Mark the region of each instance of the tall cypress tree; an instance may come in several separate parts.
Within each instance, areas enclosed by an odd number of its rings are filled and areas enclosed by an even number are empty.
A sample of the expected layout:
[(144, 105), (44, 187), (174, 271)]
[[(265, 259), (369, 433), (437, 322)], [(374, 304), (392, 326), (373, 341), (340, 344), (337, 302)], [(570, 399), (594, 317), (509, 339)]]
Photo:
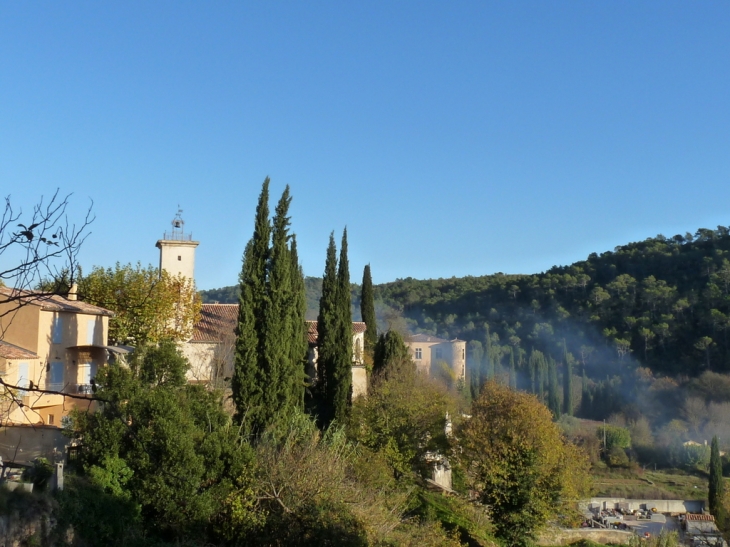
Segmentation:
[(714, 435), (711, 444), (709, 488), (708, 497), (710, 513), (714, 516), (718, 527), (722, 529), (724, 525), (725, 519), (724, 511), (722, 503), (724, 495), (724, 487), (722, 475), (722, 463), (720, 455), (718, 437)]
[(404, 365), (408, 365), (415, 366), (412, 360), (409, 350), (398, 331), (390, 330), (380, 335), (374, 351), (373, 375), (387, 374), (388, 370)]
[(363, 322), (366, 324), (366, 330), (364, 336), (364, 348), (367, 354), (372, 355), (376, 344), (378, 340), (374, 301), (374, 294), (372, 282), (370, 264), (364, 266), (361, 295), (361, 313)]
[(295, 369), (292, 382), (292, 398), (299, 398), (299, 407), (304, 405), (304, 386), (307, 378), (308, 348), (307, 328), (305, 319), (307, 306), (303, 271), (298, 258), (298, 254), (296, 236), (292, 234), (291, 243), (292, 288), (294, 301), (292, 310), (294, 329), (291, 347), (291, 361)]
[(232, 397), (236, 406), (236, 418), (254, 433), (259, 433), (265, 423), (264, 415), (265, 411), (264, 390), (265, 377), (262, 364), (263, 356), (263, 342), (260, 338), (260, 334), (263, 330), (264, 311), (267, 307), (266, 272), (269, 253), (269, 241), (271, 230), (268, 205), (269, 193), (269, 177), (264, 181), (257, 205), (254, 232), (245, 249), (239, 281), (240, 291), (234, 362), (234, 372), (232, 380)]
[(328, 382), (327, 387), (329, 393), (328, 398), (331, 402), (334, 411), (333, 418), (338, 421), (343, 422), (348, 415), (351, 398), (352, 376), (352, 322), (351, 301), (347, 236), (346, 228), (343, 232), (337, 275), (336, 292), (336, 326), (335, 345), (336, 355)]
[(318, 348), (317, 366), (318, 388), (323, 400), (322, 414), (325, 421), (329, 421), (335, 412), (327, 396), (327, 384), (331, 375), (330, 369), (334, 366), (336, 355), (335, 345), (337, 292), (337, 254), (334, 236), (334, 231), (330, 235), (323, 278), (318, 319)]
[(573, 401), (572, 397), (573, 387), (573, 356), (568, 352), (565, 340), (563, 340), (564, 344), (564, 364), (565, 364), (563, 381), (564, 393), (563, 403), (565, 415), (573, 416)]
[(557, 376), (557, 369), (555, 361), (550, 357), (548, 367), (548, 407), (552, 413), (555, 420), (560, 419), (560, 404), (558, 392), (559, 390), (559, 386)]
[(495, 376), (495, 368), (493, 350), (489, 326), (485, 324), (486, 335), (485, 340), (485, 353), (484, 360), (485, 368), (483, 378), (487, 381), (493, 380)]
[(258, 435), (281, 414), (287, 414), (295, 407), (302, 405), (304, 384), (301, 370), (302, 332), (304, 285), (296, 255), (289, 246), (290, 239), (288, 210), (291, 200), (288, 185), (276, 208), (272, 226), (268, 218), (269, 178), (264, 181), (257, 208), (254, 233), (246, 248), (239, 282), (240, 288), (239, 312), (235, 353), (235, 366), (232, 384), (232, 396), (236, 405), (236, 418), (254, 435)]
[(509, 387), (514, 390), (517, 390), (517, 376), (515, 363), (514, 352), (514, 348), (510, 346), (510, 357), (509, 380)]

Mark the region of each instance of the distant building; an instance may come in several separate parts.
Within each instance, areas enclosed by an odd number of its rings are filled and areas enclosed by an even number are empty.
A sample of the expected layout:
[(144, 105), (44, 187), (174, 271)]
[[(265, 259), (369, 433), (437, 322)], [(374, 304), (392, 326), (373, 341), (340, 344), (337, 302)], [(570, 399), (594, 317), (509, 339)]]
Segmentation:
[[(182, 346), (182, 352), (191, 364), (188, 374), (188, 381), (192, 383), (203, 383), (215, 385), (223, 379), (232, 377), (234, 368), (235, 330), (238, 314), (239, 304), (202, 304), (200, 320), (194, 325), (192, 338)], [(367, 393), (367, 380), (363, 357), (365, 322), (352, 322), (353, 340), (353, 355), (352, 374), (353, 398)], [(317, 321), (306, 321), (309, 346), (309, 360), (307, 372), (312, 380), (316, 378), (317, 362)]]
[(72, 399), (62, 394), (87, 395), (92, 394), (92, 382), (98, 368), (108, 362), (108, 351), (119, 350), (107, 346), (108, 324), (112, 311), (77, 300), (75, 285), (66, 297), (37, 294), (32, 292), (0, 287), (0, 375), (6, 383), (24, 388), (35, 386), (60, 394), (43, 394), (20, 390), (14, 400), (6, 390), (0, 401), (3, 423), (8, 424), (42, 424), (59, 426), (62, 418), (75, 406), (89, 406), (81, 399)]
[(163, 238), (156, 243), (156, 247), (160, 249), (160, 264), (159, 269), (161, 273), (164, 270), (174, 277), (181, 275), (189, 279), (194, 281), (195, 253), (199, 242), (192, 240), (192, 234), (184, 232), (184, 221), (181, 215), (183, 210), (179, 209), (172, 222), (172, 231), (163, 233)]
[(454, 380), (465, 380), (466, 348), (466, 342), (458, 339), (448, 340), (425, 334), (417, 334), (406, 338), (405, 342), (419, 371), (434, 376), (438, 376), (448, 371)]

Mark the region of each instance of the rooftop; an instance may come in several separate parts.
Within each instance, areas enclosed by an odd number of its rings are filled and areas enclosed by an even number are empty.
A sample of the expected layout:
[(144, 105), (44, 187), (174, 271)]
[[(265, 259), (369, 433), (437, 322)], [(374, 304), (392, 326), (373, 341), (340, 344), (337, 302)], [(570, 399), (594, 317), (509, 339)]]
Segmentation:
[(200, 320), (195, 323), (191, 341), (198, 342), (220, 342), (234, 334), (238, 315), (239, 304), (203, 304), (201, 308), (201, 313)]
[(63, 296), (29, 291), (18, 289), (14, 289), (7, 287), (0, 287), (0, 304), (8, 302), (14, 302), (18, 305), (31, 305), (40, 307), (43, 310), (107, 316), (113, 316), (113, 312), (104, 308), (83, 302), (79, 300), (70, 300)]
[(32, 352), (9, 343), (0, 340), (0, 357), (7, 359), (37, 359), (38, 355)]

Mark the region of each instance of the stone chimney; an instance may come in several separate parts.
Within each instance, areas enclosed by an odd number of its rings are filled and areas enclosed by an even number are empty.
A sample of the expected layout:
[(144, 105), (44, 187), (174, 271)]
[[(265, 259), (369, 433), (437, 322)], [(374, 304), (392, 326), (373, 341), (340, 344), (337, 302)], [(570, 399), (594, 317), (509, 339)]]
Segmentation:
[(77, 301), (77, 297), (78, 287), (76, 283), (73, 283), (67, 295), (67, 300), (73, 301)]

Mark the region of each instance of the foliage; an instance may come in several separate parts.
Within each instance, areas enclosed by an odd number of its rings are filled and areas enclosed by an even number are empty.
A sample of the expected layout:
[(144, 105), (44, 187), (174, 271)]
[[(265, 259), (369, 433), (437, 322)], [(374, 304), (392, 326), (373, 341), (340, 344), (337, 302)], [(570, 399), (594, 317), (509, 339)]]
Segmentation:
[[(81, 443), (80, 460), (93, 488), (110, 495), (109, 503), (120, 503), (131, 512), (134, 505), (125, 504), (131, 500), (139, 506), (142, 531), (147, 535), (164, 540), (205, 537), (211, 533), (210, 522), (219, 511), (223, 501), (233, 488), (235, 480), (250, 463), (250, 452), (224, 412), (218, 395), (199, 386), (184, 384), (184, 359), (169, 359), (169, 348), (144, 351), (135, 356), (128, 369), (114, 366), (106, 367), (98, 372), (96, 397), (103, 402), (96, 412), (74, 411), (71, 435)], [(85, 489), (79, 496), (94, 496)]]
[(396, 368), (413, 363), (408, 348), (399, 333), (394, 330), (388, 330), (387, 332), (380, 335), (377, 343), (374, 349), (373, 368), (373, 374), (386, 374), (390, 368)]
[(112, 268), (94, 267), (90, 273), (79, 280), (79, 297), (86, 302), (114, 311), (114, 315), (109, 322), (109, 340), (114, 343), (140, 346), (166, 339), (186, 341), (191, 337), (193, 323), (197, 320), (201, 305), (194, 288), (194, 282), (182, 276), (173, 276), (152, 266), (143, 268), (140, 263), (122, 265), (118, 263)]
[(524, 545), (534, 538), (536, 531), (551, 515), (572, 512), (575, 500), (587, 491), (586, 458), (576, 447), (564, 441), (557, 425), (553, 423), (550, 411), (533, 396), (512, 390), (495, 382), (488, 382), (472, 406), (470, 419), (465, 421), (457, 433), (459, 441), (459, 457), (480, 496), (480, 501), (489, 507), (497, 535), (509, 545)]
[(719, 451), (719, 442), (716, 436), (712, 438), (710, 461), (710, 472), (708, 492), (709, 508), (710, 513), (714, 516), (718, 527), (722, 529), (725, 523), (725, 517), (723, 504), (724, 492), (724, 485), (722, 475), (722, 464)]
[(605, 440), (604, 447), (605, 450), (610, 451), (613, 447), (617, 447), (621, 449), (627, 449), (631, 447), (631, 438), (629, 430), (625, 428), (612, 425), (604, 425), (599, 427), (596, 433), (599, 438), (603, 441)]
[(413, 362), (409, 360), (398, 365), (392, 364), (374, 378), (367, 397), (354, 401), (347, 435), (371, 450), (381, 452), (397, 477), (406, 475), (421, 464), (421, 459), (426, 451), (440, 449), (444, 450), (448, 447), (444, 432), (446, 412), (454, 416), (457, 405), (454, 395), (441, 384), (416, 371)]
[(367, 354), (372, 355), (378, 339), (373, 287), (371, 273), (370, 265), (368, 264), (364, 267), (363, 276), (361, 298), (361, 316), (366, 325), (366, 331), (364, 336), (365, 344), (365, 350)]
[(296, 244), (289, 232), (288, 208), (291, 200), (287, 186), (276, 208), (273, 221), (268, 220), (269, 178), (263, 184), (256, 211), (254, 233), (245, 250), (239, 282), (240, 294), (232, 389), (232, 397), (236, 406), (236, 419), (255, 435), (260, 435), (275, 419), (303, 406), (305, 347), (305, 327), (303, 319), (303, 285), (301, 270), (297, 262)]
[(42, 491), (46, 489), (50, 480), (53, 475), (54, 471), (53, 467), (47, 458), (39, 457), (32, 461), (32, 466), (24, 471), (22, 477), (24, 481), (32, 482), (36, 491)]

